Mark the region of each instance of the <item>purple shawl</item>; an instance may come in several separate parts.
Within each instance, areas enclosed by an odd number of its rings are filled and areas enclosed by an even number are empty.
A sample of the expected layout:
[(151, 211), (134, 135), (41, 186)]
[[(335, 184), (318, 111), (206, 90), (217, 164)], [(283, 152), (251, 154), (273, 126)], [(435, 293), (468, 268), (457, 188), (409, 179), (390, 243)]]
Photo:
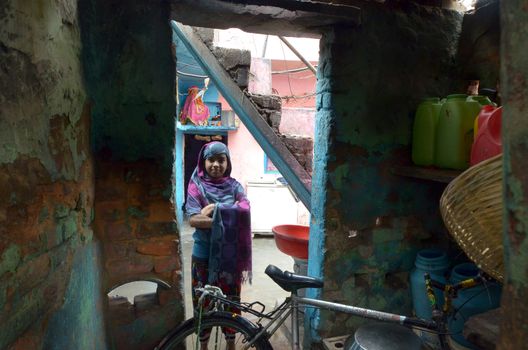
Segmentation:
[[(216, 284), (221, 275), (225, 281), (251, 281), (252, 273), (252, 247), (250, 217), (250, 206), (242, 186), (230, 176), (231, 170), (231, 162), (227, 146), (220, 142), (210, 142), (202, 147), (199, 156), (197, 166), (192, 175), (189, 183), (186, 207), (188, 215), (199, 214), (202, 208), (211, 203), (216, 204), (214, 212), (210, 238), (209, 271), (209, 284)], [(217, 179), (210, 178), (205, 171), (205, 159), (217, 154), (226, 154), (228, 163), (224, 177)]]

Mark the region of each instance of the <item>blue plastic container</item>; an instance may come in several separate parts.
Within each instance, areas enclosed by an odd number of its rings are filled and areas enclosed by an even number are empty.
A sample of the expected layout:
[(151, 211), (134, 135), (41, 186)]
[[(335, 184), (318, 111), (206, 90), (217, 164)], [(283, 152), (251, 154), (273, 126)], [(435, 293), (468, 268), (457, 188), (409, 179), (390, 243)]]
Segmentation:
[[(446, 283), (446, 273), (449, 267), (449, 261), (446, 253), (438, 249), (433, 248), (429, 249), (425, 249), (418, 252), (415, 262), (415, 268), (411, 271), (410, 276), (411, 289), (414, 309), (416, 316), (427, 319), (432, 319), (432, 310), (430, 302), (427, 296), (425, 285), (424, 274), (429, 273), (432, 279), (436, 280), (442, 283)], [(443, 304), (443, 296), (442, 291), (435, 289), (435, 295), (440, 308)]]
[[(470, 348), (477, 349), (473, 345), (464, 338), (462, 334), (465, 322), (471, 316), (499, 307), (501, 295), (501, 287), (498, 283), (487, 282), (486, 285), (481, 285), (468, 289), (460, 290), (456, 299), (453, 300), (453, 308), (459, 309), (459, 313), (451, 317), (448, 324), (450, 333), (454, 333), (451, 338), (461, 345)], [(450, 281), (452, 284), (477, 276), (480, 271), (474, 263), (464, 263), (455, 266), (451, 272)]]

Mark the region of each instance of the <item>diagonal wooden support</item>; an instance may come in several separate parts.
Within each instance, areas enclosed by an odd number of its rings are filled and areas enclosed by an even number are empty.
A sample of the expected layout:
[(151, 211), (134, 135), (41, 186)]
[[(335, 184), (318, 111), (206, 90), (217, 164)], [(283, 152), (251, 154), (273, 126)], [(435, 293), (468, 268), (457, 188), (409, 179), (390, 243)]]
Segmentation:
[(191, 27), (171, 20), (171, 27), (207, 74), (214, 82), (224, 97), (277, 168), (306, 207), (310, 210), (311, 205), (311, 177), (262, 117), (251, 101), (240, 89), (216, 58)]

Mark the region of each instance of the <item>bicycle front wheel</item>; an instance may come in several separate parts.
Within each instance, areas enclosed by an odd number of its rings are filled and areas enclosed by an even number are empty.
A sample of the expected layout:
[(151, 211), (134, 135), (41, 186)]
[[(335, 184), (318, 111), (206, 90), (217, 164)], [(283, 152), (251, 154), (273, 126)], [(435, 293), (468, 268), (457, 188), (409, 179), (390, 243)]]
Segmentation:
[[(213, 313), (202, 316), (200, 324), (195, 317), (188, 320), (172, 331), (162, 340), (156, 349), (161, 350), (188, 350), (201, 349), (205, 342), (208, 346), (207, 349), (214, 349), (223, 350), (228, 348), (228, 341), (234, 344), (235, 349), (240, 349), (258, 334), (259, 329), (246, 319), (238, 315), (225, 312), (213, 312)], [(251, 348), (261, 350), (271, 350), (273, 349), (268, 340), (263, 336), (254, 343)]]

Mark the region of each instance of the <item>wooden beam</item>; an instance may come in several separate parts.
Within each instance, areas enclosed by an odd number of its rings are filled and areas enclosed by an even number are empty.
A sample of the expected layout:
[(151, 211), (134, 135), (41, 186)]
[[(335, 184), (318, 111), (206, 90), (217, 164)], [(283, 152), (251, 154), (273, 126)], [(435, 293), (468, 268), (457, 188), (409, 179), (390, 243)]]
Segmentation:
[(243, 93), (216, 58), (202, 41), (194, 32), (193, 28), (171, 20), (172, 28), (206, 73), (214, 82), (224, 97), (265, 152), (288, 182), (291, 187), (306, 207), (310, 210), (311, 204), (311, 177), (262, 117), (248, 97)]

